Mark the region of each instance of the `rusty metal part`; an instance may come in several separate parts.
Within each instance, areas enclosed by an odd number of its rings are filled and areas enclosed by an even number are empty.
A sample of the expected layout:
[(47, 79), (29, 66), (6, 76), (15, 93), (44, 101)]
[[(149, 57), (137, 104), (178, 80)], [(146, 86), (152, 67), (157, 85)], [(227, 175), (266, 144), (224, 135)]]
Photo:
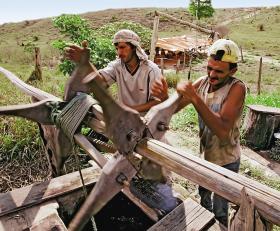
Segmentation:
[(98, 139), (97, 139), (90, 137), (87, 136), (87, 139), (95, 146), (100, 150), (104, 152), (110, 153), (114, 153), (116, 152), (116, 148), (113, 146), (109, 144)]
[(166, 131), (167, 129), (168, 131), (170, 121), (173, 114), (174, 114), (178, 107), (180, 102), (181, 96), (180, 96), (176, 93), (175, 93), (168, 99), (162, 103), (155, 106), (151, 108), (145, 116), (144, 118), (146, 122), (146, 125), (149, 131), (149, 132), (146, 137), (151, 137), (155, 139), (161, 139), (164, 135)]

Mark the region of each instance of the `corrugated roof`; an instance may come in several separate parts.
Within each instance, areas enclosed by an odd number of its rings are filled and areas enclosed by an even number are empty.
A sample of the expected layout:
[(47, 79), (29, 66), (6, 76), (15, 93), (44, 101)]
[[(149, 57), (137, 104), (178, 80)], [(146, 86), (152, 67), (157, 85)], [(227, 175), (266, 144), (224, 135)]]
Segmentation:
[(181, 51), (184, 52), (184, 50), (190, 50), (194, 48), (201, 47), (199, 46), (205, 47), (209, 46), (209, 43), (207, 39), (199, 39), (183, 36), (176, 36), (178, 37), (163, 38), (159, 38), (156, 44), (156, 47), (175, 52)]

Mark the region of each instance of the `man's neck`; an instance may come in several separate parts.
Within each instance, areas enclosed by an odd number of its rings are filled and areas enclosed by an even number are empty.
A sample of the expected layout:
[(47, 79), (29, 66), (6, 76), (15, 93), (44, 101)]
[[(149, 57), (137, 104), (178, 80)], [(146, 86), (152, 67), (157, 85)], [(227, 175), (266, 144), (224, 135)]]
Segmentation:
[(221, 88), (226, 85), (231, 78), (229, 75), (223, 82), (217, 85), (213, 86), (214, 85), (210, 86), (209, 93), (213, 92)]
[(135, 57), (133, 57), (129, 62), (125, 63), (126, 67), (131, 74), (135, 72), (135, 69), (136, 71), (140, 63), (140, 61), (137, 56)]

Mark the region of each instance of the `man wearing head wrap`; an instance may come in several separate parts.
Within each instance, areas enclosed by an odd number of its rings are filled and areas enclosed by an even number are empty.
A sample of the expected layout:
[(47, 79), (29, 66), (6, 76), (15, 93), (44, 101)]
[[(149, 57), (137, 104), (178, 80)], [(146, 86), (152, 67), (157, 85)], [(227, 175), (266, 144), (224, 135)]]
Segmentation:
[[(168, 87), (161, 74), (160, 70), (156, 64), (149, 60), (146, 54), (140, 46), (140, 38), (136, 33), (130, 30), (124, 29), (119, 31), (114, 35), (113, 42), (114, 46), (115, 46), (118, 58), (110, 63), (103, 69), (98, 71), (100, 75), (93, 74), (94, 78), (99, 78), (107, 87), (116, 82), (118, 86), (118, 100), (122, 103), (136, 110), (142, 115), (146, 113), (151, 107), (165, 100), (169, 96), (163, 91), (167, 91)], [(171, 211), (177, 204), (177, 200), (173, 195), (170, 187), (165, 184), (168, 179), (166, 179), (168, 172), (160, 166), (146, 158), (143, 157), (141, 164), (141, 173), (144, 178), (153, 185), (152, 187), (156, 189), (162, 195), (164, 199), (160, 201), (153, 201), (152, 198), (145, 198), (139, 190), (136, 190), (136, 186), (130, 189), (143, 200), (147, 202), (150, 201), (150, 205), (160, 210), (162, 210), (163, 214)], [(72, 44), (67, 50), (66, 48), (65, 56), (72, 61), (79, 62), (84, 48)], [(164, 90), (162, 90), (163, 94), (158, 93), (156, 99), (151, 93), (151, 89), (154, 84), (162, 86)], [(135, 183), (134, 181), (131, 183), (132, 187)]]
[[(199, 131), (201, 152), (206, 160), (235, 172), (238, 172), (240, 161), (240, 134), (239, 129), (241, 120), (241, 116), (245, 98), (246, 88), (243, 82), (233, 76), (237, 70), (237, 65), (239, 54), (239, 48), (233, 41), (224, 39), (218, 39), (210, 48), (208, 54), (207, 75), (198, 79), (193, 83), (186, 81), (179, 83), (177, 87), (177, 92), (182, 95), (181, 105), (178, 110), (189, 104), (193, 104), (198, 114), (199, 120)], [(228, 204), (227, 200), (215, 194), (211, 200), (211, 192), (202, 187), (199, 187), (199, 193), (201, 197), (201, 204), (209, 210), (214, 212), (216, 219), (226, 226), (228, 222)]]
[[(115, 46), (118, 58), (110, 63), (103, 69), (98, 72), (102, 76), (102, 80), (107, 87), (116, 82), (118, 86), (118, 101), (136, 110), (143, 115), (153, 106), (166, 99), (164, 93), (162, 98), (160, 93), (157, 98), (153, 97), (151, 93), (151, 87), (156, 82), (161, 84), (162, 75), (160, 70), (156, 64), (149, 60), (143, 49), (140, 46), (140, 38), (136, 33), (130, 30), (124, 29), (119, 31), (114, 35), (113, 42)], [(72, 61), (79, 62), (80, 57), (79, 53), (83, 52), (83, 48), (73, 45), (66, 49), (65, 56)]]

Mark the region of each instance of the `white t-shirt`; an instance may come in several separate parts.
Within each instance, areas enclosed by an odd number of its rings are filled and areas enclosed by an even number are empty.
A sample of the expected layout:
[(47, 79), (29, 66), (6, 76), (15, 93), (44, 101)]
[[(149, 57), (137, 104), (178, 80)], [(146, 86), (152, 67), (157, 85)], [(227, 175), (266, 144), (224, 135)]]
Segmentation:
[(152, 85), (156, 80), (160, 80), (161, 76), (161, 72), (157, 65), (150, 60), (140, 61), (139, 68), (133, 76), (129, 73), (121, 59), (116, 60), (109, 63), (107, 67), (98, 72), (104, 77), (106, 81), (109, 86), (115, 82), (117, 83), (118, 87), (118, 100), (128, 106), (134, 106), (146, 103), (152, 99), (150, 94)]

